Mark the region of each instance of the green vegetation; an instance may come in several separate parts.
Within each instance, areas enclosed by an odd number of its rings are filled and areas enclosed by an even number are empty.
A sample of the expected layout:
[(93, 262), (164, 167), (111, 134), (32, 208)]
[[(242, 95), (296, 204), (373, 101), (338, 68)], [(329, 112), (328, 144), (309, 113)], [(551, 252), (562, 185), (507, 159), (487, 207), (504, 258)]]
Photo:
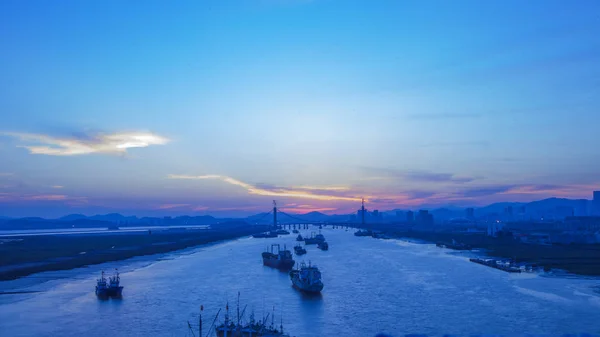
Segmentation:
[(452, 240), (469, 245), (475, 248), (485, 249), (486, 254), (492, 257), (511, 259), (519, 263), (523, 262), (543, 267), (547, 269), (561, 269), (575, 274), (600, 276), (600, 245), (573, 244), (569, 245), (540, 245), (523, 243), (510, 237), (496, 238), (481, 234), (456, 233), (452, 232), (431, 232), (397, 231), (391, 233), (398, 237), (413, 238), (431, 242), (451, 242)]
[(244, 225), (232, 227), (223, 226), (213, 230), (195, 230), (146, 234), (80, 235), (36, 236), (23, 237), (0, 245), (0, 280), (14, 279), (38, 272), (70, 269), (95, 264), (125, 259), (138, 256), (169, 252), (212, 242), (237, 238), (253, 234), (265, 229), (261, 227)]

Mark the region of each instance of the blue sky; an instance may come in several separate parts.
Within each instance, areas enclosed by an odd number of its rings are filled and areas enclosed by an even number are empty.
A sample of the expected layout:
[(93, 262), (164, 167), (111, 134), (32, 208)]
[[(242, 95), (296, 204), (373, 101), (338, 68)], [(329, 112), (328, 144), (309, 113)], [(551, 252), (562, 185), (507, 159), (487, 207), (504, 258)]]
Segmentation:
[(600, 153), (598, 146), (600, 87), (600, 4), (596, 1), (391, 1), (278, 0), (204, 1), (0, 1), (0, 213), (13, 216), (119, 211), (128, 214), (248, 214), (267, 209), (274, 198), (289, 212), (324, 211), (338, 214), (357, 209), (359, 197), (366, 197), (371, 208), (382, 209), (478, 205), (499, 201), (525, 201), (548, 197), (590, 198), (592, 190), (600, 188)]

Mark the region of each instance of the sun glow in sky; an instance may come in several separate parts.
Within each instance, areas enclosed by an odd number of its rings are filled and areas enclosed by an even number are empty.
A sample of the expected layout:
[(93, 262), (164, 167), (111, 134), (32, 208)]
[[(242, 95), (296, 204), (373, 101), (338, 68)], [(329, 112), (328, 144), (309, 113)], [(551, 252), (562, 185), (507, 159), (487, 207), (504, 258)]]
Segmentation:
[(549, 197), (590, 198), (592, 189), (600, 189), (600, 152), (597, 145), (600, 120), (600, 26), (598, 1), (391, 1), (316, 0), (162, 1), (6, 1), (0, 2), (0, 198), (0, 216), (57, 216), (70, 213), (92, 214), (110, 212), (139, 215), (195, 214), (236, 215), (252, 214), (268, 210), (273, 198), (288, 212), (346, 213), (355, 211), (364, 197), (372, 209), (400, 209), (442, 206), (477, 206), (499, 201), (526, 201)]

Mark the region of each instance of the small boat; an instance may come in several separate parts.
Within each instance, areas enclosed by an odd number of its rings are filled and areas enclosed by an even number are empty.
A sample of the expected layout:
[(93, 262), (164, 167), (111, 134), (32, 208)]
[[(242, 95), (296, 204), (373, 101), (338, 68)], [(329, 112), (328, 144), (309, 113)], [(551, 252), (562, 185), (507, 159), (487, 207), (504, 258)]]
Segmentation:
[(305, 238), (304, 240), (306, 245), (311, 244), (317, 244), (325, 241), (325, 237), (320, 233), (316, 235), (315, 234), (313, 231), (310, 238)]
[(101, 274), (101, 278), (97, 279), (97, 283), (96, 287), (95, 292), (98, 297), (104, 297), (102, 298), (113, 297), (118, 298), (122, 296), (123, 286), (120, 286), (120, 276), (117, 270), (115, 268), (115, 274), (108, 278), (108, 283), (103, 270)]
[[(239, 294), (238, 292), (237, 319), (230, 316), (228, 303), (226, 306), (225, 319), (221, 324), (215, 325), (218, 317), (221, 310), (218, 311), (213, 322), (213, 325), (209, 328), (207, 336), (212, 336), (211, 333), (214, 326), (214, 334), (218, 337), (288, 337), (291, 336), (283, 331), (283, 324), (281, 323), (278, 330), (275, 324), (274, 316), (274, 312), (259, 320), (255, 320), (254, 313), (251, 313), (249, 319), (244, 323), (245, 320), (243, 319), (247, 306), (245, 306), (240, 315)], [(200, 320), (198, 336), (202, 337), (202, 320)], [(193, 335), (192, 325), (188, 322), (188, 326)], [(271, 315), (271, 323), (268, 325), (269, 315)]]
[(303, 239), (302, 235), (299, 234), (296, 239), (296, 241), (304, 241), (304, 237)]
[(290, 271), (290, 276), (293, 286), (298, 289), (305, 292), (310, 293), (320, 293), (324, 286), (321, 280), (321, 274), (319, 270), (316, 265), (311, 265), (309, 261), (308, 267), (303, 261), (299, 269)]
[(320, 241), (317, 245), (318, 248), (324, 251), (327, 251), (328, 249), (328, 243), (325, 241), (321, 242)]
[(290, 234), (290, 232), (284, 229), (279, 229), (275, 231), (276, 234), (281, 235), (286, 235)]
[(300, 245), (299, 244), (294, 247), (294, 252), (295, 250), (296, 255), (303, 255), (307, 253), (306, 249)]
[(373, 234), (373, 232), (369, 230), (360, 230), (356, 232), (353, 234), (356, 236), (372, 236)]
[(294, 230), (292, 231), (294, 234), (298, 234), (300, 232), (296, 229), (292, 229)]
[(270, 232), (267, 232), (251, 235), (255, 238), (273, 238), (278, 237), (278, 236), (277, 232), (273, 231), (268, 231)]

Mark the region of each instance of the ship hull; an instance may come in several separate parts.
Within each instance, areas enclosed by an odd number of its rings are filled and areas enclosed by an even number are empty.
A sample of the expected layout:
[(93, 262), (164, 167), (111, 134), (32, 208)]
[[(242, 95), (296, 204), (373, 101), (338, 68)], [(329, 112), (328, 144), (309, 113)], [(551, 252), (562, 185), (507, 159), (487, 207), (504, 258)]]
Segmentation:
[(310, 285), (307, 285), (303, 284), (297, 280), (293, 279), (292, 282), (293, 287), (303, 292), (308, 293), (316, 294), (321, 292), (323, 288), (324, 287), (322, 283)]
[(306, 245), (315, 244), (317, 244), (321, 242), (322, 241), (314, 238), (307, 238), (304, 240)]
[(120, 287), (108, 288), (100, 288), (96, 287), (96, 291), (95, 292), (96, 296), (103, 298), (110, 298), (108, 297), (118, 298), (122, 296), (123, 287), (121, 285)]
[(292, 260), (284, 260), (284, 261), (276, 259), (267, 259), (263, 258), (263, 265), (273, 268), (279, 269), (282, 270), (287, 270), (292, 269), (296, 261)]

